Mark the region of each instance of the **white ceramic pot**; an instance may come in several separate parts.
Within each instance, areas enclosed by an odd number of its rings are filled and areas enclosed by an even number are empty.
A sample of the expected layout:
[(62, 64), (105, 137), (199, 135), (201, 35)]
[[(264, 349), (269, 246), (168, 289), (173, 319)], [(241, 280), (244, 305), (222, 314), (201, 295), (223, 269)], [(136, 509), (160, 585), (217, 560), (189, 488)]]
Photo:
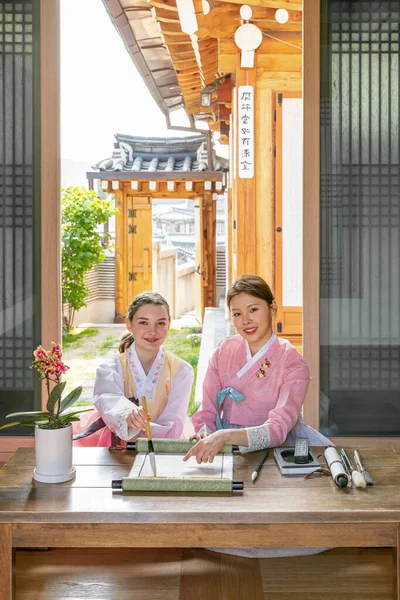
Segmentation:
[(66, 427), (61, 429), (43, 429), (37, 426), (35, 428), (35, 449), (36, 467), (34, 470), (34, 480), (45, 483), (57, 483), (67, 481), (71, 479), (75, 476), (75, 469), (72, 465), (72, 425)]

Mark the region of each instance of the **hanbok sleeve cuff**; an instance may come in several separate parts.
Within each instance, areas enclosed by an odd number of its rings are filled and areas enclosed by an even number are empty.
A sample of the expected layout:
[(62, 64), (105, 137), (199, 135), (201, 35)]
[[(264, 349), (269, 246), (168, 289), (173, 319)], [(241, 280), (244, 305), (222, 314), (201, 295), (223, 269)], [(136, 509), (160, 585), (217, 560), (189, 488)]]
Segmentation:
[(270, 447), (270, 439), (269, 426), (265, 424), (259, 426), (246, 428), (245, 429), (248, 439), (248, 447), (242, 450), (242, 447), (240, 448), (242, 452), (244, 451), (251, 452), (261, 450)]
[(116, 416), (117, 423), (116, 432), (119, 436), (121, 440), (127, 441), (131, 439), (136, 436), (140, 431), (136, 429), (128, 429), (127, 419), (128, 415), (132, 413), (132, 408), (128, 406), (124, 406)]

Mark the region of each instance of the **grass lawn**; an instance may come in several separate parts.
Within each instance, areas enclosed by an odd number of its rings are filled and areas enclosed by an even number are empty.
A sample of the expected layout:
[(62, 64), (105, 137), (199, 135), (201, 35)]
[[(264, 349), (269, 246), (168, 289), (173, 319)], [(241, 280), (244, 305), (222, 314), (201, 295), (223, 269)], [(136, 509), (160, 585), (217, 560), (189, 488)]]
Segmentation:
[(188, 415), (191, 416), (196, 411), (195, 400), (195, 389), (197, 374), (198, 356), (199, 358), (200, 345), (193, 345), (190, 339), (186, 339), (188, 335), (194, 332), (194, 329), (185, 328), (180, 329), (170, 329), (164, 345), (166, 349), (172, 352), (190, 364), (191, 364), (194, 370), (194, 378), (188, 410)]
[[(82, 395), (76, 406), (91, 405), (93, 400), (93, 387), (96, 370), (100, 361), (106, 357), (118, 353), (118, 347), (124, 328), (119, 329), (79, 329), (63, 336), (63, 354), (65, 362), (70, 368), (66, 377), (67, 384), (66, 393), (74, 388), (79, 382), (83, 387)], [(197, 368), (200, 345), (195, 345), (195, 341), (187, 339), (187, 335), (197, 332), (197, 328), (182, 328), (178, 329), (170, 329), (164, 345), (167, 349), (192, 365), (194, 372), (194, 380), (187, 414), (191, 416), (195, 411), (195, 387), (197, 372)]]
[(99, 333), (98, 329), (87, 328), (80, 331), (77, 330), (76, 333), (63, 334), (63, 351), (66, 355), (65, 349), (69, 348), (73, 349), (80, 348), (85, 345), (86, 339), (95, 336)]

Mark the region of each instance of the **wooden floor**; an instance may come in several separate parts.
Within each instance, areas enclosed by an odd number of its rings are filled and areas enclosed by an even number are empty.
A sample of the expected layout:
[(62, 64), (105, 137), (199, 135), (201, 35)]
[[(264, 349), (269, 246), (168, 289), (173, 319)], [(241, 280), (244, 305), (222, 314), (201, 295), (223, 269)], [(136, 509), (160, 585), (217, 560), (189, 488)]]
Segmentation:
[(193, 550), (161, 549), (157, 550), (141, 549), (119, 549), (111, 551), (107, 549), (54, 549), (46, 551), (17, 551), (17, 600), (137, 600), (299, 600), (337, 600), (343, 598), (354, 600), (392, 600), (392, 555), (390, 549), (335, 549), (315, 556), (272, 559), (245, 559), (198, 549)]

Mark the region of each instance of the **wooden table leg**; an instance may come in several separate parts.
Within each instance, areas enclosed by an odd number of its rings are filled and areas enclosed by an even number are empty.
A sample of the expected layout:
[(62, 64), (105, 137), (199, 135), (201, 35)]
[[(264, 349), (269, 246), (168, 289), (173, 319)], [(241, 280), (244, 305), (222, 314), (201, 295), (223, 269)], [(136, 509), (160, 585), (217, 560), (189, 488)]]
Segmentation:
[(0, 524), (0, 598), (6, 600), (12, 600), (12, 592), (13, 594), (12, 585), (13, 562), (12, 543), (12, 531), (11, 524)]
[(393, 549), (393, 600), (400, 600), (400, 532), (399, 527), (400, 529), (400, 525), (398, 522), (397, 527), (397, 545)]

